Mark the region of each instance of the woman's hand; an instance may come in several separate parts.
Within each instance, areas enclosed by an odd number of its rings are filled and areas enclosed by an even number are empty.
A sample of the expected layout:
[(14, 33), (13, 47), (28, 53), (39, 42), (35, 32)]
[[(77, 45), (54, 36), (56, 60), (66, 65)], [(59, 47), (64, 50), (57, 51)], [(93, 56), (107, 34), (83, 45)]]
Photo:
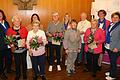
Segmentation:
[(10, 44), (11, 50), (13, 54), (15, 50), (15, 48), (14, 44)]
[(85, 32), (84, 31), (80, 31), (80, 34), (84, 34)]
[(65, 49), (65, 53), (68, 54), (68, 49)]
[(48, 35), (47, 33), (48, 37), (52, 37), (52, 34), (48, 33)]
[(81, 50), (79, 49), (81, 48), (78, 48), (78, 52), (79, 54)]
[(25, 39), (21, 39), (21, 47), (25, 47), (26, 43), (25, 44)]
[(32, 50), (30, 49), (28, 49), (30, 57), (31, 56), (33, 56)]
[(118, 50), (119, 49), (115, 48), (114, 47), (113, 52), (118, 52)]

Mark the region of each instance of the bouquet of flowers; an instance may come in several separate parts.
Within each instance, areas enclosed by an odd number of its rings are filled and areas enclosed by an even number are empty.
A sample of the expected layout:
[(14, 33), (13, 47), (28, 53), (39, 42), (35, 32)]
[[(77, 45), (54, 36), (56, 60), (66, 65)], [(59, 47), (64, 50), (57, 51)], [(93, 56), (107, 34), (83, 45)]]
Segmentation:
[(7, 45), (16, 44), (16, 38), (15, 37), (11, 35), (12, 36), (7, 36), (4, 38), (5, 42)]
[(62, 32), (56, 32), (53, 34), (53, 38), (56, 42), (60, 41), (59, 42), (63, 40), (64, 37)]
[(87, 44), (89, 44), (93, 42), (94, 40), (94, 35), (91, 33), (87, 38)]
[(43, 45), (42, 37), (36, 36), (34, 38), (33, 36), (30, 40), (29, 45), (31, 49), (35, 49), (36, 50), (41, 46)]
[(15, 45), (17, 45), (16, 38), (15, 36), (11, 35), (12, 36), (7, 36), (4, 38), (5, 42), (5, 43), (11, 47), (11, 51), (14, 52), (15, 50)]
[(97, 48), (96, 42), (94, 40), (94, 35), (91, 33), (88, 37), (87, 39), (88, 49), (89, 52), (94, 53), (94, 49)]

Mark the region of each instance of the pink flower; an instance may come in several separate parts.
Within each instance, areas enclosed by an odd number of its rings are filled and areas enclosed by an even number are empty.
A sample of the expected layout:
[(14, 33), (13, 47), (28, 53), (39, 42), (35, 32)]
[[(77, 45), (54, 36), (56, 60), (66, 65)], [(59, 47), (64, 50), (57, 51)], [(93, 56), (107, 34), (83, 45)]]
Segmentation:
[(58, 35), (55, 33), (54, 32), (53, 37), (56, 37)]
[(42, 38), (43, 37), (38, 37), (38, 42), (39, 44), (43, 43)]
[(63, 37), (63, 33), (61, 31), (59, 34), (59, 37)]
[(33, 42), (33, 38), (31, 38), (30, 41), (31, 44)]

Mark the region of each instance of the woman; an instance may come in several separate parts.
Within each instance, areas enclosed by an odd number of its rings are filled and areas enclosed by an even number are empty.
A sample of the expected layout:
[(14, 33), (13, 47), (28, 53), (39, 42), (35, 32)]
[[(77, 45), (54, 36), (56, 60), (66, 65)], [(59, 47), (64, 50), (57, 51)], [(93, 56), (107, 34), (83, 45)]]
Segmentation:
[[(5, 69), (7, 72), (8, 73), (13, 72), (12, 68), (11, 70), (12, 64), (12, 56), (10, 47), (8, 45), (8, 48), (4, 54), (5, 60)], [(10, 27), (8, 21), (7, 23), (6, 17), (3, 11), (1, 9), (0, 12), (0, 28), (4, 31), (2, 32), (6, 34), (7, 31), (9, 27)]]
[[(32, 26), (32, 22), (36, 20), (40, 21), (39, 15), (35, 13), (33, 15), (32, 13), (31, 20), (31, 21), (29, 25), (27, 26), (28, 30), (31, 30)], [(40, 29), (43, 30), (43, 25), (40, 25)]]
[[(29, 31), (32, 30), (32, 25), (33, 21), (37, 20), (40, 21), (39, 15), (35, 13), (33, 14), (32, 14), (31, 18), (30, 23), (27, 27), (28, 32)], [(32, 67), (31, 61), (29, 55), (27, 55), (27, 69), (31, 69)]]
[(98, 66), (98, 60), (99, 56), (102, 52), (102, 44), (105, 40), (104, 34), (102, 30), (103, 29), (98, 28), (98, 20), (95, 19), (91, 21), (91, 28), (88, 28), (85, 33), (84, 38), (85, 45), (85, 49), (87, 60), (87, 68), (88, 70), (92, 70), (92, 76), (95, 77), (96, 77), (96, 74)]
[(5, 43), (4, 39), (6, 36), (2, 29), (1, 28), (0, 26), (0, 76), (1, 80), (7, 80), (7, 77), (4, 72), (4, 60), (5, 56), (4, 56), (6, 52), (7, 48), (8, 49), (6, 44)]
[(65, 31), (66, 30), (69, 28), (69, 24), (71, 20), (70, 15), (67, 13), (66, 13), (63, 20), (64, 24)]
[[(110, 23), (110, 21), (106, 19), (105, 18), (105, 17), (107, 14), (105, 10), (99, 10), (98, 13), (98, 18), (99, 16), (98, 23), (98, 27), (102, 29), (104, 33), (105, 36), (106, 34), (106, 30), (107, 30)], [(100, 54), (98, 62), (99, 68), (98, 66), (98, 70), (101, 70), (102, 66), (103, 54), (106, 53), (105, 52), (104, 42), (102, 46), (103, 48), (103, 50), (102, 54)]]
[(77, 53), (80, 52), (80, 48), (81, 42), (79, 34), (80, 36), (80, 34), (78, 30), (77, 29), (77, 24), (76, 20), (72, 19), (74, 20), (71, 20), (71, 24), (70, 22), (71, 28), (67, 30), (66, 31), (64, 37), (64, 41), (63, 42), (66, 54), (67, 54), (67, 64), (66, 62), (67, 68), (66, 69), (68, 76), (71, 76), (73, 72), (74, 74), (75, 72), (75, 67), (74, 63), (75, 65), (75, 61), (77, 57)]
[[(33, 80), (37, 80), (39, 74), (39, 72), (42, 78), (42, 80), (46, 80), (45, 75), (45, 46), (47, 42), (45, 34), (45, 32), (39, 29), (40, 25), (40, 22), (37, 20), (32, 22), (32, 27), (33, 29), (32, 30), (28, 32), (27, 40), (27, 44), (30, 56), (31, 56), (32, 65), (34, 73), (34, 75)], [(38, 47), (37, 50), (36, 50), (32, 48), (31, 49), (30, 42), (33, 37), (36, 37), (34, 36), (38, 36), (39, 39), (41, 36), (41, 42), (42, 40), (41, 46)], [(38, 67), (39, 65), (39, 69)]]
[(19, 79), (21, 75), (21, 68), (22, 66), (22, 71), (23, 79), (27, 79), (27, 74), (26, 76), (27, 69), (26, 71), (27, 66), (26, 59), (27, 51), (25, 43), (27, 37), (27, 33), (28, 33), (27, 29), (21, 25), (21, 19), (18, 15), (14, 15), (16, 16), (13, 16), (12, 20), (13, 26), (8, 29), (7, 32), (7, 36), (11, 36), (15, 37), (16, 42), (15, 40), (14, 44), (11, 44), (12, 47), (14, 47), (14, 52), (13, 53), (15, 62), (15, 66), (16, 72), (15, 80), (19, 80)]
[(110, 60), (110, 72), (107, 72), (106, 75), (107, 75), (106, 79), (108, 80), (112, 80), (116, 78), (117, 72), (117, 66), (116, 62), (118, 58), (120, 55), (120, 13), (118, 12), (116, 12), (112, 14), (111, 17), (112, 23), (110, 24), (108, 30), (107, 28), (106, 42), (105, 46), (108, 52)]
[[(70, 28), (70, 24), (69, 26), (71, 20), (70, 15), (67, 13), (66, 12), (63, 19), (65, 31), (66, 30)], [(63, 56), (63, 46), (61, 46), (61, 57), (60, 61), (62, 61), (62, 56), (63, 58), (62, 54)], [(57, 60), (54, 61), (57, 62)]]
[(49, 65), (50, 63), (49, 69), (50, 73), (53, 69), (53, 65), (54, 53), (54, 48), (56, 52), (57, 64), (57, 70), (60, 71), (61, 71), (60, 61), (61, 55), (61, 40), (62, 42), (61, 38), (58, 42), (57, 40), (57, 44), (56, 41), (54, 39), (54, 34), (63, 33), (64, 31), (64, 27), (63, 23), (60, 22), (59, 17), (59, 13), (57, 12), (53, 12), (52, 17), (52, 21), (48, 24), (48, 28), (46, 34), (47, 32), (48, 40), (48, 44), (50, 52), (49, 50), (50, 54), (49, 59), (50, 57)]

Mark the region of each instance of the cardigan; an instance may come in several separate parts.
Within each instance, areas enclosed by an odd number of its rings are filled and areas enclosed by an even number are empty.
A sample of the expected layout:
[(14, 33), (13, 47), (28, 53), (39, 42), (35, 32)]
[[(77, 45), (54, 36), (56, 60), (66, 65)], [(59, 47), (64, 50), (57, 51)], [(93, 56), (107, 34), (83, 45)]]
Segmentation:
[[(26, 28), (23, 26), (21, 26), (19, 31), (21, 39), (26, 39), (27, 37), (28, 32)], [(18, 34), (17, 33), (16, 30), (15, 32), (11, 26), (7, 31), (7, 36), (14, 35)]]
[(39, 56), (44, 54), (45, 52), (45, 46), (47, 42), (46, 36), (44, 31), (40, 30), (39, 30), (35, 33), (34, 34), (33, 30), (32, 30), (28, 32), (27, 41), (27, 48), (30, 49), (30, 45), (29, 47), (30, 44), (29, 43), (32, 38), (36, 36), (41, 37), (42, 37), (42, 40), (44, 45), (40, 46), (37, 50), (31, 49), (33, 54), (33, 56)]
[(69, 29), (67, 30), (66, 31), (64, 37), (63, 44), (64, 48), (69, 50), (70, 52), (70, 50), (75, 51), (79, 51), (77, 50), (81, 48), (81, 39), (79, 35), (80, 35), (79, 31), (77, 30)]
[[(103, 32), (102, 29), (99, 28), (95, 31), (94, 36), (94, 41), (95, 41), (99, 42), (97, 44), (97, 48), (94, 49), (94, 54), (100, 54), (102, 51), (102, 45), (105, 40), (105, 37)], [(88, 49), (87, 38), (90, 34), (91, 33), (90, 28), (88, 28), (85, 33), (84, 37), (85, 47), (85, 52), (88, 52)]]
[[(48, 24), (48, 28), (46, 33), (48, 34), (49, 33), (53, 35), (55, 32), (64, 32), (65, 28), (64, 29), (64, 24), (62, 22), (58, 22), (58, 24), (53, 23), (55, 22), (51, 22)], [(48, 37), (48, 41), (51, 42), (52, 42), (52, 37)]]
[[(21, 39), (25, 39), (26, 40), (28, 32), (26, 28), (22, 26), (21, 25), (19, 30), (20, 31), (18, 31)], [(13, 28), (14, 27), (10, 27), (7, 31), (6, 35), (7, 33), (7, 36), (15, 35), (19, 35), (17, 33)], [(21, 53), (26, 50), (25, 48), (19, 49), (18, 45), (17, 47), (18, 47), (15, 51), (15, 53)], [(17, 40), (17, 39), (16, 38), (16, 40)]]

